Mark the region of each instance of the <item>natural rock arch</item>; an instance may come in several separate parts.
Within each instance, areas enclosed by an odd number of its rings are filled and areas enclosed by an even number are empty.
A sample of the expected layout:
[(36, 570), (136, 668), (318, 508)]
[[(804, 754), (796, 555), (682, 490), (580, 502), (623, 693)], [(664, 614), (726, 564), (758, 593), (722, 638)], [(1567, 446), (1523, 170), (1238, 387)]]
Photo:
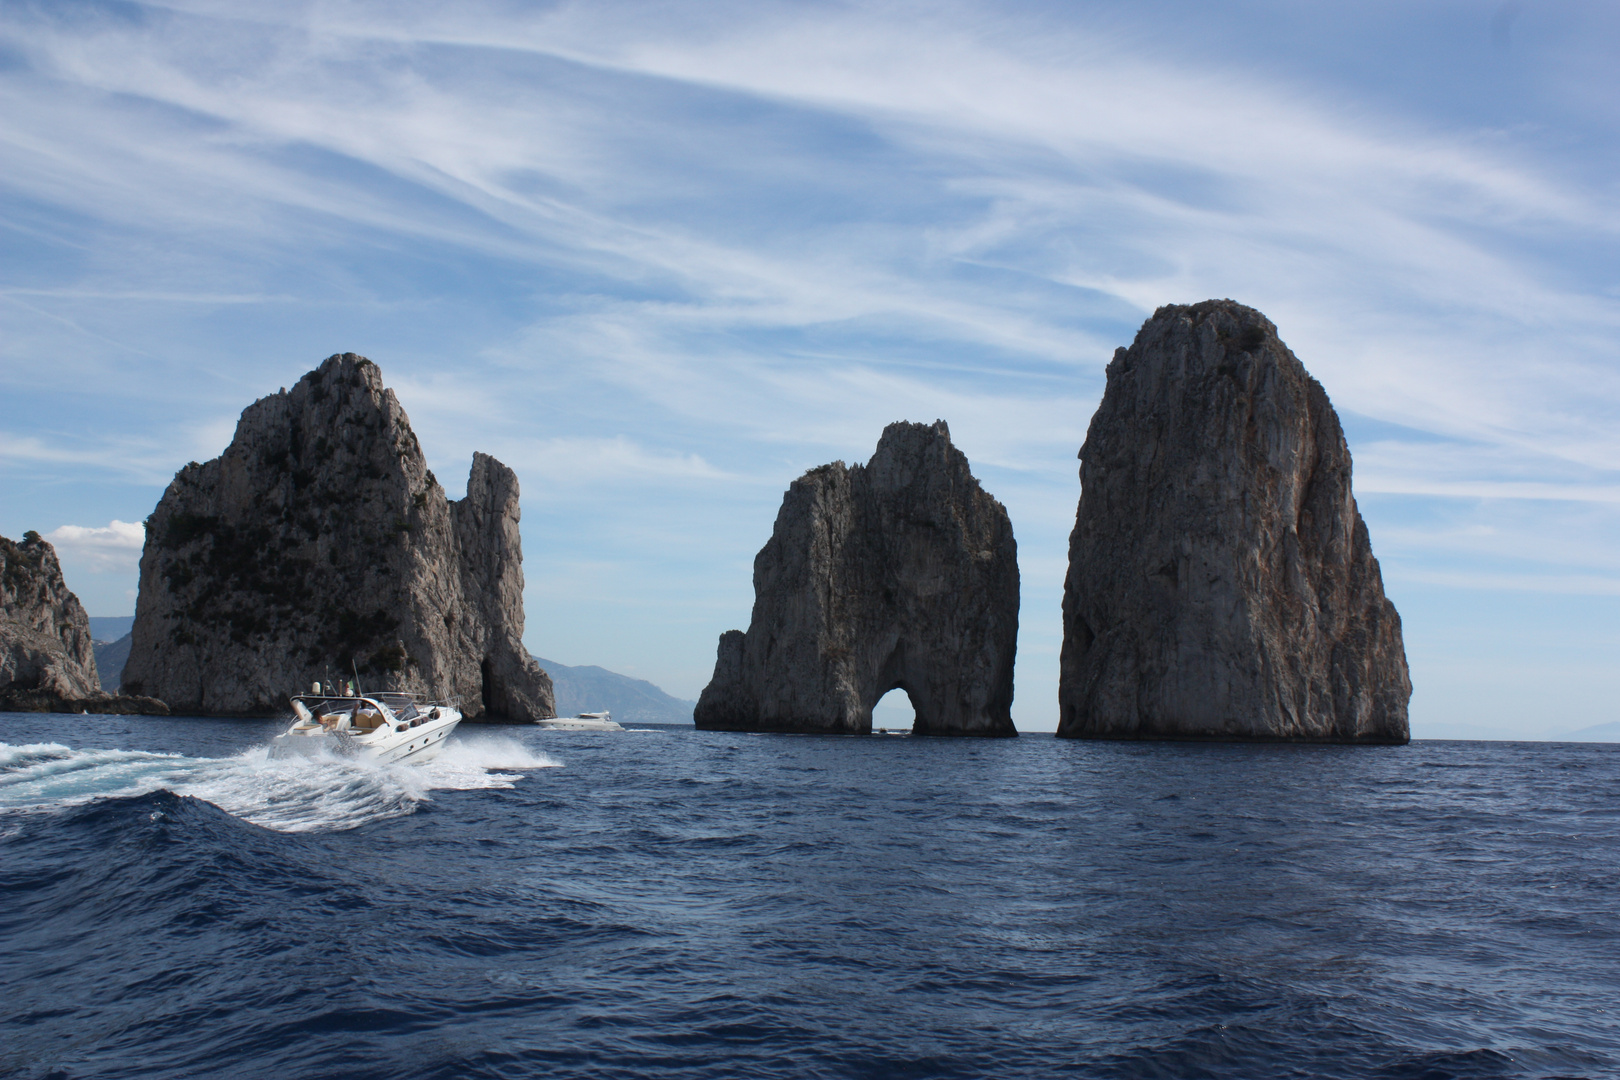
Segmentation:
[(952, 445), (945, 422), (897, 423), (887, 427), (869, 464), (846, 467), (841, 461), (812, 470), (790, 486), (769, 541), (754, 560), (755, 603), (749, 631), (727, 631), (720, 639), (715, 672), (695, 711), (695, 724), (704, 729), (865, 734), (872, 729), (872, 708), (888, 691), (902, 688), (914, 704), (916, 734), (1015, 736), (1010, 714), (1019, 599), (1016, 545), (1005, 509), (973, 478), (966, 457)]

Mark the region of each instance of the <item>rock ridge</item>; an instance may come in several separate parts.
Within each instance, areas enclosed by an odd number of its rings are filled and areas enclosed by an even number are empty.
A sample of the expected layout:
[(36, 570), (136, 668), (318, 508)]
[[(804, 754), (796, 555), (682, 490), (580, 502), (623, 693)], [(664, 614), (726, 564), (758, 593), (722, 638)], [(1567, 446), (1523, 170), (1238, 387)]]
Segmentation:
[(30, 530), (19, 543), (0, 536), (0, 711), (131, 713), (167, 713), (164, 703), (144, 696), (104, 694), (100, 686), (88, 616), (75, 594), (67, 588), (54, 547)]
[(811, 470), (789, 486), (770, 538), (754, 562), (755, 601), (748, 632), (729, 631), (720, 637), (715, 671), (694, 712), (695, 725), (702, 729), (870, 734), (872, 707), (890, 689), (905, 689), (916, 711), (914, 734), (1016, 736), (1010, 715), (1019, 602), (1016, 544), (1006, 511), (977, 481), (942, 420), (931, 425), (900, 422), (888, 426), (866, 466), (836, 462)]
[(357, 669), (364, 688), (461, 698), (468, 720), (530, 721), (554, 714), (551, 681), (520, 644), (524, 626), (519, 486), (513, 471), (486, 453), (474, 453), (465, 498), (451, 502), (429, 468), (404, 410), (372, 360), (348, 352), (330, 357), (290, 389), (262, 398), (244, 410), (231, 443), (218, 459), (181, 468), (146, 523), (136, 617), (121, 687), (126, 691), (159, 694), (177, 710), (208, 715), (271, 715), (285, 711), (288, 694), (307, 690), (315, 679), (346, 679)]
[(1259, 312), (1228, 300), (1160, 307), (1108, 366), (1105, 392), (1080, 453), (1082, 486), (1063, 601), (1064, 637), (1060, 675), (1060, 737), (1406, 743), (1411, 688), (1397, 611), (1384, 594), (1379, 566), (1351, 490), (1351, 457), (1338, 419), (1326, 394)]

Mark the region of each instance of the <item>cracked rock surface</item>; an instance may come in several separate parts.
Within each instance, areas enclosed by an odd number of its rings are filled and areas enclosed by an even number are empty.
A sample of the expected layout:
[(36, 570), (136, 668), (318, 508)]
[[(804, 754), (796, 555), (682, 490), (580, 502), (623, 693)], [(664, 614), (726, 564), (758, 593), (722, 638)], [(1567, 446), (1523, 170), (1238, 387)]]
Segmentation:
[(0, 711), (164, 713), (164, 703), (149, 698), (104, 693), (100, 686), (88, 616), (76, 595), (67, 588), (54, 547), (32, 531), (19, 543), (0, 536)]
[(1340, 424), (1326, 394), (1258, 311), (1224, 300), (1160, 308), (1108, 366), (1106, 389), (1080, 454), (1082, 488), (1065, 591), (1058, 736), (1130, 739), (1199, 739), (1406, 743), (1411, 688), (1398, 614), (1383, 592), (1381, 573), (1351, 490), (1351, 459)]
[(872, 708), (890, 689), (905, 689), (915, 709), (914, 734), (1015, 736), (1010, 714), (1019, 604), (1016, 546), (1006, 510), (973, 478), (966, 457), (952, 445), (945, 422), (890, 424), (866, 466), (824, 465), (794, 481), (784, 498), (772, 535), (754, 562), (755, 601), (749, 630), (721, 635), (714, 677), (701, 696), (693, 718), (699, 729), (870, 734)]
[(121, 681), (125, 692), (159, 695), (177, 711), (214, 715), (259, 715), (284, 713), (288, 695), (309, 690), (313, 680), (348, 679), (357, 666), (363, 689), (417, 692), (438, 699), (459, 697), (468, 720), (530, 721), (554, 715), (551, 681), (521, 644), (524, 622), (517, 476), (489, 455), (475, 453), (464, 498), (452, 503), (430, 471), (404, 411), (374, 363), (353, 353), (332, 356), (290, 389), (260, 399), (243, 412), (231, 444), (219, 458), (180, 469), (148, 522), (131, 650)]

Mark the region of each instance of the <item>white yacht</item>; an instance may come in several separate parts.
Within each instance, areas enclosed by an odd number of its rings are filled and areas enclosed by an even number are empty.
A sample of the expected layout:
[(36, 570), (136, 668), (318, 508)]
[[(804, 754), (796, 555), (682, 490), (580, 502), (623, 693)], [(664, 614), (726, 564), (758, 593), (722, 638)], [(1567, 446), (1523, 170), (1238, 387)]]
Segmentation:
[(458, 698), (451, 702), (422, 703), (417, 695), (387, 692), (364, 695), (297, 694), (290, 699), (296, 719), (289, 729), (271, 742), (270, 757), (277, 758), (326, 752), (389, 763), (399, 761), (425, 762), (438, 756), (444, 742), (462, 719)]
[(537, 722), (540, 727), (551, 730), (588, 731), (623, 731), (623, 727), (612, 720), (609, 710), (600, 712), (583, 712), (574, 717), (560, 717), (541, 720)]

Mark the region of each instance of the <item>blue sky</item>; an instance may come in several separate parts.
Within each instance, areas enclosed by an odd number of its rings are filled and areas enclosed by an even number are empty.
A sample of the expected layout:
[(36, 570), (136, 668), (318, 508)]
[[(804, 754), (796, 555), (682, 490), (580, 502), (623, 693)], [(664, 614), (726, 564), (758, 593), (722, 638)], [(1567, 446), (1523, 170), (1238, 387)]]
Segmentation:
[(0, 534), (47, 533), (92, 615), (131, 613), (141, 522), (178, 466), (219, 453), (241, 409), (340, 350), (371, 356), (402, 399), (437, 474), (456, 495), (476, 448), (512, 464), (522, 480), (529, 645), (563, 664), (601, 664), (694, 698), (709, 677), (718, 633), (748, 623), (751, 564), (790, 480), (823, 461), (865, 461), (887, 421), (942, 419), (1015, 523), (1024, 586), (1015, 721), (1026, 732), (1055, 727), (1061, 586), (1078, 489), (1076, 453), (1103, 387), (1103, 365), (1158, 304), (1228, 296), (1262, 309), (1335, 401), (1352, 444), (1357, 495), (1407, 634), (1416, 736), (1544, 737), (1620, 719), (1620, 76), (1620, 6), (1600, 3), (894, 3), (83, 3), (0, 3)]

